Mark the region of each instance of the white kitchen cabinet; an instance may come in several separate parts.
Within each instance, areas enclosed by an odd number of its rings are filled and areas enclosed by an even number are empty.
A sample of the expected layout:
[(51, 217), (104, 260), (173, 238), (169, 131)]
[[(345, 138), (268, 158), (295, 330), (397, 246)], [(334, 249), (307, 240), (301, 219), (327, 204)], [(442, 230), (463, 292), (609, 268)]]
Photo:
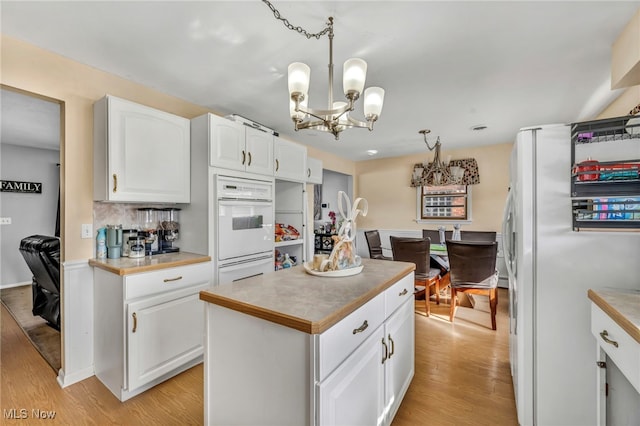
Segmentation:
[(274, 136), (268, 133), (210, 113), (192, 120), (191, 127), (195, 143), (209, 145), (209, 166), (215, 167), (272, 176), (274, 171), (273, 160)]
[(381, 349), (384, 342), (384, 327), (379, 327), (352, 355), (344, 361), (336, 371), (319, 386), (320, 409), (319, 420), (319, 425), (374, 425), (383, 424), (384, 414), (385, 388), (385, 370), (381, 360), (383, 351)]
[[(616, 424), (637, 424), (640, 419), (640, 414), (637, 410), (640, 402), (640, 342), (636, 340), (609, 314), (602, 309), (598, 303), (591, 303), (591, 331), (597, 343), (596, 353), (597, 377), (597, 425)], [(632, 302), (627, 302), (628, 312), (634, 315), (637, 311), (637, 305)], [(614, 366), (610, 364), (615, 364), (615, 369), (621, 373), (621, 377), (616, 377), (617, 381), (613, 380), (609, 370), (614, 370)], [(634, 326), (633, 320), (627, 320), (628, 324), (637, 329), (637, 322)], [(619, 318), (624, 317), (615, 311), (615, 316)], [(612, 403), (616, 410), (611, 410)], [(602, 294), (605, 290), (597, 290)], [(635, 296), (629, 292), (631, 297)]]
[(284, 140), (276, 137), (274, 140), (274, 176), (278, 179), (284, 179), (301, 182), (307, 181), (307, 151), (306, 146)]
[(119, 400), (124, 401), (201, 362), (204, 348), (204, 303), (199, 300), (199, 292), (210, 286), (210, 261), (190, 265), (168, 268), (155, 271), (120, 275), (94, 267), (94, 367), (96, 376)]
[(122, 99), (108, 95), (94, 103), (94, 201), (130, 202), (190, 203), (190, 123), (188, 119)]
[(322, 184), (323, 180), (323, 164), (321, 160), (311, 157), (307, 157), (307, 183)]
[[(412, 300), (405, 300), (397, 311), (390, 316), (325, 380), (319, 384), (318, 391), (320, 398), (320, 425), (351, 425), (355, 424), (386, 425), (390, 424), (414, 375), (414, 309)], [(346, 351), (334, 348), (338, 353)]]

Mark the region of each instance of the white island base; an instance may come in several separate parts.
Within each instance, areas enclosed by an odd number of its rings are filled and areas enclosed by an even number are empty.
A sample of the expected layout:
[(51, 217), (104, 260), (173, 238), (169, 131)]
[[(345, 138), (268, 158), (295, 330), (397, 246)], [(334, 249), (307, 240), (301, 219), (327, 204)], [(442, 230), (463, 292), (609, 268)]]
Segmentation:
[(209, 302), (206, 307), (205, 370), (205, 424), (213, 425), (387, 425), (391, 423), (414, 374), (414, 343), (413, 264), (384, 261), (368, 261), (362, 274), (352, 277), (337, 279), (313, 277), (298, 268), (251, 279), (201, 292), (201, 299)]

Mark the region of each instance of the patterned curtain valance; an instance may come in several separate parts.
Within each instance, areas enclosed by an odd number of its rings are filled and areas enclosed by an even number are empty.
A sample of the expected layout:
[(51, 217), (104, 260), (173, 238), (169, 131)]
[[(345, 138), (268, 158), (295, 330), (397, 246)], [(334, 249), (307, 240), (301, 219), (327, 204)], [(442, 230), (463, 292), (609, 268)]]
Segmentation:
[[(477, 161), (473, 158), (465, 158), (467, 159), (451, 160), (448, 166), (450, 170), (453, 167), (461, 167), (464, 171), (464, 173), (460, 184), (465, 185), (471, 185), (480, 183)], [(413, 173), (411, 181), (411, 187), (433, 185), (432, 176), (426, 177), (424, 171), (426, 168), (426, 164), (419, 163), (414, 165)]]

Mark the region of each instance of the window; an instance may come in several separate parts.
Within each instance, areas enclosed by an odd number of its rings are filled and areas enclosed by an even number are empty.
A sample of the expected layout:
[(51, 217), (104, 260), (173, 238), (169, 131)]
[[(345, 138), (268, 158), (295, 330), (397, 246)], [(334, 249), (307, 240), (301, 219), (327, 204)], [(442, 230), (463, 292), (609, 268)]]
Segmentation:
[(467, 185), (449, 185), (445, 186), (426, 186), (418, 187), (418, 200), (419, 204), (418, 221), (445, 220), (470, 220), (470, 192)]

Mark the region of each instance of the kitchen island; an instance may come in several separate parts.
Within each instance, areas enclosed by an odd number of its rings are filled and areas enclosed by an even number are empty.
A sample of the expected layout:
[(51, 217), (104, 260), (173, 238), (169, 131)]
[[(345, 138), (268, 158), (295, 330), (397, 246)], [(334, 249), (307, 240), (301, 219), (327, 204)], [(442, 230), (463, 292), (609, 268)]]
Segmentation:
[(414, 264), (410, 263), (363, 259), (364, 269), (360, 274), (348, 277), (328, 278), (308, 275), (301, 266), (247, 279), (228, 285), (217, 286), (200, 292), (200, 299), (206, 302), (205, 375), (205, 424), (317, 425), (330, 424), (390, 424), (414, 375)]

